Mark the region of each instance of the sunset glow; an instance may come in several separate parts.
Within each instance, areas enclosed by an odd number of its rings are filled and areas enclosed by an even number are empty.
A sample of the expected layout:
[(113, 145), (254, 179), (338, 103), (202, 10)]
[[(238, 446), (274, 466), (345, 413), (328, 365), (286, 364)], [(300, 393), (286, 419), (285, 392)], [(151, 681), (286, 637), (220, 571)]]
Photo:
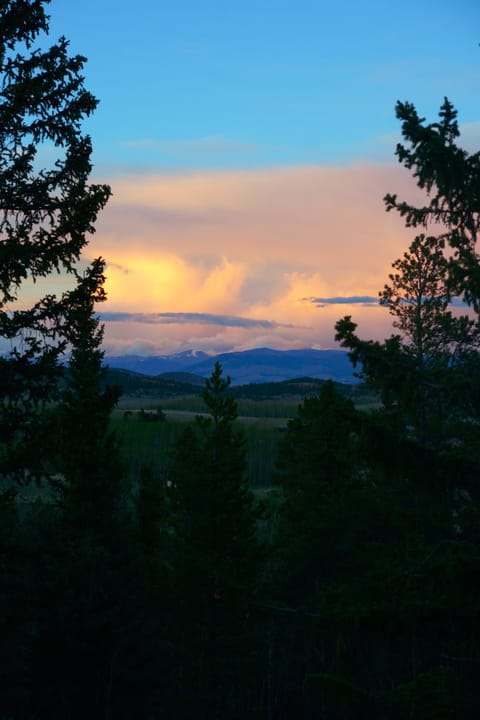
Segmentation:
[(477, 98), (480, 84), (477, 11), (472, 3), (425, 2), (420, 7), (409, 0), (397, 12), (375, 1), (329, 8), (303, 1), (296, 5), (247, 1), (238, 6), (188, 1), (177, 9), (142, 0), (133, 14), (121, 3), (86, 1), (80, 5), (52, 0), (52, 35), (58, 27), (71, 41), (72, 49), (88, 56), (87, 81), (101, 103), (88, 128), (95, 150), (94, 179), (110, 183), (114, 195), (99, 220), (86, 257), (104, 256), (108, 263), (106, 288), (110, 299), (101, 310), (106, 325), (105, 346), (108, 353), (167, 353), (193, 348), (214, 352), (255, 347), (334, 347), (334, 324), (342, 315), (353, 314), (363, 335), (382, 339), (391, 329), (388, 313), (375, 303), (392, 265), (413, 239), (398, 216), (385, 213), (382, 198), (388, 191), (410, 200), (417, 192), (411, 175), (399, 166), (393, 154), (400, 135), (393, 108), (397, 99), (412, 101), (433, 122), (445, 94), (458, 106), (465, 144), (472, 150), (480, 146), (480, 127)]
[[(145, 352), (187, 349), (194, 342), (209, 350), (241, 349), (264, 345), (282, 348), (311, 346), (334, 347), (334, 322), (346, 313), (361, 315), (366, 331), (379, 335), (388, 331), (389, 321), (382, 309), (360, 302), (315, 305), (309, 297), (376, 297), (390, 269), (391, 261), (401, 253), (409, 237), (398, 217), (384, 213), (381, 188), (394, 187), (411, 194), (409, 177), (396, 166), (366, 164), (343, 168), (301, 167), (254, 171), (218, 171), (193, 176), (189, 174), (140, 176), (117, 182), (114, 196), (100, 219), (90, 249), (109, 259), (107, 286), (109, 298), (108, 313), (132, 313), (132, 321), (107, 321), (106, 344), (109, 352), (139, 351), (145, 340)], [(169, 321), (135, 322), (135, 313), (198, 313), (196, 321)], [(202, 312), (218, 316), (217, 325), (201, 323)], [(225, 315), (258, 322), (230, 325)]]

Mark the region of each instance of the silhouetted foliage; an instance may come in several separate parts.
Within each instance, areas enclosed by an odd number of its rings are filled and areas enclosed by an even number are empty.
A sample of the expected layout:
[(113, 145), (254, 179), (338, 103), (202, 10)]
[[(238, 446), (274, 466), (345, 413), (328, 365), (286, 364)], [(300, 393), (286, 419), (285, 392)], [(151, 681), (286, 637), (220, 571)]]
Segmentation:
[[(392, 315), (397, 333), (380, 343), (359, 338), (351, 316), (337, 322), (337, 336), (367, 380), (382, 393), (383, 407), (361, 413), (334, 383), (306, 379), (233, 390), (218, 362), (202, 393), (207, 414), (169, 437), (178, 438), (156, 465), (143, 465), (130, 488), (110, 420), (119, 389), (109, 386), (103, 364), (103, 328), (94, 309), (104, 300), (105, 263), (100, 257), (80, 272), (77, 262), (110, 189), (88, 184), (91, 146), (79, 127), (97, 103), (83, 87), (83, 57), (69, 58), (64, 38), (48, 49), (36, 44), (48, 30), (45, 0), (5, 0), (0, 13), (0, 337), (11, 346), (0, 361), (0, 716), (13, 720), (98, 718), (210, 718), (284, 720), (297, 717), (331, 720), (476, 719), (479, 715), (477, 672), (480, 653), (476, 578), (480, 570), (479, 455), (480, 369), (477, 319), (451, 304), (458, 295), (477, 312), (480, 304), (480, 273), (475, 249), (480, 214), (479, 154), (470, 155), (457, 146), (456, 112), (446, 99), (438, 122), (427, 126), (409, 102), (396, 105), (406, 143), (396, 153), (427, 193), (427, 205), (418, 208), (386, 195), (386, 208), (399, 210), (409, 226), (423, 228), (394, 268), (379, 296)], [(281, 437), (273, 487), (262, 488), (265, 504), (256, 501), (246, 476), (245, 438), (237, 423), (237, 395), (260, 398), (295, 393), (305, 397)], [(58, 298), (49, 294), (28, 310), (15, 310), (25, 281), (45, 277), (59, 270), (76, 283)], [(123, 423), (123, 430), (144, 427), (153, 435), (171, 427), (161, 410), (151, 416), (163, 424)], [(38, 171), (39, 152), (47, 142), (58, 149), (58, 161)], [(125, 383), (137, 391), (148, 392), (155, 383), (128, 376)], [(193, 388), (168, 380), (173, 394)]]
[[(110, 687), (126, 666), (124, 648), (131, 642), (132, 594), (132, 556), (127, 539), (131, 525), (118, 452), (108, 430), (110, 412), (117, 398), (116, 390), (101, 390), (103, 352), (100, 347), (103, 333), (94, 311), (95, 302), (103, 300), (104, 262), (98, 258), (81, 275), (76, 264), (111, 190), (106, 186), (89, 184), (91, 145), (89, 137), (81, 133), (81, 123), (96, 109), (96, 100), (84, 87), (82, 72), (84, 57), (68, 55), (68, 43), (63, 37), (48, 47), (47, 0), (13, 0), (2, 3), (0, 16), (0, 333), (5, 353), (0, 359), (0, 463), (2, 532), (0, 554), (0, 597), (8, 597), (10, 610), (2, 615), (1, 635), (5, 639), (1, 659), (0, 714), (15, 718), (34, 718), (108, 716), (115, 702)], [(16, 310), (16, 303), (23, 300), (24, 282), (46, 278), (57, 271), (77, 280), (76, 287), (60, 296), (46, 295), (28, 309)], [(56, 156), (48, 167), (43, 165), (45, 146), (55, 148)], [(21, 494), (34, 478), (40, 486), (35, 503), (33, 487), (25, 498)], [(59, 360), (71, 352), (69, 369), (65, 372)]]
[[(284, 521), (278, 528), (278, 542), (285, 557), (285, 565), (281, 566), (282, 583), (289, 586), (288, 595), (295, 605), (304, 607), (318, 601), (317, 592), (322, 584), (332, 582), (336, 572), (340, 572), (339, 556), (332, 556), (329, 539), (337, 528), (338, 514), (343, 506), (345, 498), (358, 483), (361, 476), (357, 434), (359, 423), (356, 411), (351, 401), (339, 395), (331, 381), (326, 381), (322, 386), (318, 397), (306, 398), (298, 409), (297, 416), (287, 424), (287, 433), (282, 437), (279, 447), (277, 481), (282, 491), (284, 499), (282, 514)], [(349, 536), (346, 527), (341, 536), (335, 542), (343, 544)]]
[(197, 416), (196, 427), (188, 427), (177, 442), (169, 475), (176, 549), (174, 566), (179, 598), (179, 604), (184, 650), (182, 665), (189, 674), (191, 691), (196, 699), (195, 710), (185, 716), (211, 718), (233, 716), (233, 709), (239, 701), (238, 690), (251, 674), (248, 643), (248, 602), (254, 590), (262, 562), (261, 546), (256, 536), (256, 522), (259, 514), (245, 476), (245, 444), (241, 432), (232, 426), (237, 416), (236, 401), (227, 393), (231, 380), (222, 378), (222, 369), (218, 361), (210, 378), (206, 380), (204, 398), (210, 417)]
[(379, 294), (381, 302), (394, 317), (393, 326), (401, 332), (382, 342), (362, 341), (355, 333), (356, 325), (348, 315), (336, 324), (336, 339), (350, 351), (350, 357), (354, 364), (361, 364), (363, 377), (380, 390), (385, 404), (395, 404), (404, 411), (409, 422), (425, 434), (428, 424), (444, 423), (448, 418), (462, 416), (473, 410), (467, 395), (474, 393), (475, 382), (470, 383), (470, 391), (466, 391), (467, 378), (477, 378), (477, 353), (480, 343), (480, 322), (472, 314), (453, 306), (452, 302), (457, 295), (477, 309), (478, 262), (476, 256), (476, 244), (479, 219), (478, 188), (480, 181), (480, 154), (470, 155), (455, 143), (459, 133), (455, 109), (446, 99), (440, 110), (440, 122), (426, 125), (412, 104), (397, 103), (397, 115), (402, 121), (402, 134), (409, 146), (397, 145), (398, 160), (412, 170), (418, 185), (427, 192), (427, 204), (421, 208), (397, 200), (396, 195), (386, 195), (385, 200), (387, 210), (396, 209), (405, 217), (407, 226), (418, 226), (438, 230), (436, 235), (418, 234), (403, 257), (393, 263), (394, 273), (389, 274), (389, 282)]
[[(393, 264), (394, 270), (380, 295), (380, 302), (390, 310), (398, 333), (382, 342), (359, 339), (352, 317), (345, 317), (336, 324), (337, 338), (349, 351), (354, 364), (361, 363), (363, 377), (381, 391), (384, 407), (364, 418), (362, 434), (363, 452), (375, 490), (374, 500), (381, 500), (388, 523), (375, 541), (370, 570), (393, 595), (388, 618), (402, 624), (406, 644), (399, 643), (389, 622), (384, 622), (384, 638), (403, 660), (392, 671), (398, 685), (389, 691), (378, 686), (375, 712), (381, 717), (474, 717), (479, 705), (472, 674), (478, 650), (477, 639), (465, 653), (475, 608), (473, 575), (467, 576), (478, 563), (478, 503), (473, 475), (478, 474), (478, 457), (474, 459), (479, 440), (478, 411), (479, 324), (477, 319), (479, 266), (476, 251), (479, 212), (480, 155), (470, 155), (455, 143), (459, 133), (453, 106), (445, 99), (438, 122), (427, 126), (410, 103), (397, 103), (397, 115), (402, 121), (402, 133), (409, 146), (397, 145), (398, 159), (412, 171), (419, 187), (427, 191), (427, 203), (422, 208), (399, 202), (394, 194), (385, 196), (386, 208), (398, 210), (408, 226), (434, 229), (438, 234), (418, 234), (403, 257)], [(378, 584), (375, 605), (369, 604), (372, 621), (388, 597)], [(458, 296), (471, 306), (473, 311), (456, 309), (452, 302)], [(412, 655), (411, 667), (406, 661), (408, 644)], [(368, 519), (372, 528), (376, 528), (375, 513)]]
[[(40, 299), (31, 309), (17, 310), (15, 304), (21, 296), (23, 282), (45, 277), (56, 272), (72, 272), (90, 233), (98, 213), (104, 206), (110, 194), (109, 186), (89, 184), (91, 146), (90, 138), (81, 132), (81, 122), (95, 110), (97, 101), (84, 87), (82, 73), (85, 57), (68, 55), (68, 44), (64, 37), (45, 49), (44, 37), (48, 32), (48, 18), (45, 13), (46, 1), (8, 0), (2, 4), (0, 22), (0, 336), (11, 349), (0, 360), (0, 434), (2, 441), (0, 456), (0, 472), (4, 479), (26, 482), (33, 476), (40, 478), (48, 469), (48, 448), (39, 412), (55, 395), (59, 372), (58, 359), (66, 347), (66, 340), (59, 325), (59, 301), (52, 294)], [(49, 166), (44, 166), (41, 151), (47, 145), (56, 149), (58, 155)]]
[(448, 264), (450, 291), (456, 295), (461, 296), (478, 311), (480, 294), (480, 273), (476, 251), (480, 218), (480, 152), (470, 154), (457, 143), (460, 133), (457, 120), (457, 111), (446, 97), (439, 111), (439, 121), (426, 124), (425, 119), (419, 116), (413, 104), (408, 102), (397, 102), (396, 114), (402, 125), (402, 136), (407, 144), (398, 143), (396, 150), (397, 159), (407, 168), (411, 170), (419, 188), (426, 192), (427, 203), (419, 207), (397, 199), (397, 194), (387, 194), (384, 198), (387, 210), (395, 209), (404, 217), (407, 227), (432, 226), (439, 229), (439, 239), (443, 245), (449, 245), (453, 252)]

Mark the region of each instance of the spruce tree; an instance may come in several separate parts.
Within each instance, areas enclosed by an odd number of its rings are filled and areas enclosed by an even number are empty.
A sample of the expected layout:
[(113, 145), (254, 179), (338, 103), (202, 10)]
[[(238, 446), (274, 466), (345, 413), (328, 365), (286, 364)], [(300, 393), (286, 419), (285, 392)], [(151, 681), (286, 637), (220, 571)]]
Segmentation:
[(206, 382), (203, 397), (210, 416), (198, 416), (194, 427), (187, 427), (176, 444), (170, 472), (171, 496), (176, 549), (175, 572), (179, 607), (183, 618), (179, 637), (183, 636), (184, 650), (182, 665), (187, 667), (191, 691), (197, 703), (192, 717), (218, 718), (232, 715), (234, 706), (240, 702), (239, 687), (249, 682), (250, 666), (247, 629), (248, 601), (253, 597), (262, 560), (261, 546), (256, 536), (256, 521), (259, 514), (245, 476), (245, 443), (242, 433), (233, 426), (237, 415), (236, 401), (228, 393), (231, 379), (223, 377), (221, 365), (217, 361), (211, 376)]
[(396, 154), (399, 162), (411, 171), (417, 185), (426, 195), (425, 204), (417, 205), (399, 200), (396, 194), (388, 193), (384, 199), (387, 211), (396, 210), (404, 218), (407, 227), (436, 228), (442, 243), (453, 250), (448, 260), (450, 290), (454, 294), (461, 297), (478, 312), (480, 308), (480, 276), (477, 245), (480, 226), (480, 152), (470, 154), (459, 143), (460, 131), (457, 118), (458, 112), (446, 97), (440, 108), (438, 121), (430, 123), (420, 116), (412, 103), (399, 101), (396, 105), (396, 115), (400, 122), (404, 143), (397, 143)]
[(210, 416), (197, 416), (195, 429), (187, 427), (177, 444), (171, 468), (172, 498), (175, 504), (176, 530), (181, 538), (198, 557), (197, 572), (201, 572), (207, 585), (205, 590), (210, 599), (215, 597), (230, 598), (233, 603), (237, 594), (242, 594), (255, 574), (255, 560), (256, 538), (254, 501), (245, 476), (245, 440), (240, 430), (233, 428), (237, 416), (236, 401), (228, 393), (230, 379), (223, 378), (221, 365), (217, 362), (211, 377), (207, 379), (203, 396)]
[(42, 424), (42, 408), (55, 397), (59, 371), (59, 358), (66, 348), (66, 340), (59, 325), (59, 299), (48, 293), (29, 308), (23, 300), (26, 282), (46, 278), (53, 273), (72, 273), (88, 240), (98, 213), (106, 203), (110, 193), (108, 186), (89, 184), (91, 145), (90, 137), (82, 133), (81, 124), (95, 109), (97, 101), (85, 88), (82, 73), (85, 57), (68, 55), (68, 41), (63, 37), (48, 47), (48, 17), (44, 9), (50, 0), (5, 0), (0, 10), (0, 337), (2, 344), (0, 362), (0, 474), (5, 482), (28, 482), (34, 477), (41, 479), (49, 470), (49, 443)]
[[(470, 618), (478, 612), (473, 579), (478, 569), (478, 529), (479, 365), (480, 324), (478, 318), (480, 290), (478, 253), (480, 153), (469, 154), (460, 146), (457, 113), (449, 101), (444, 100), (438, 122), (427, 124), (410, 103), (396, 104), (405, 143), (397, 146), (398, 160), (411, 170), (419, 188), (426, 192), (425, 204), (418, 206), (398, 200), (396, 195), (385, 196), (387, 210), (397, 210), (409, 227), (422, 229), (403, 256), (393, 264), (394, 270), (380, 295), (380, 302), (391, 311), (397, 332), (382, 342), (360, 339), (350, 315), (336, 323), (337, 339), (349, 351), (353, 363), (361, 365), (361, 375), (381, 392), (384, 407), (364, 418), (365, 446), (371, 475), (389, 518), (369, 567), (395, 598), (387, 618), (399, 618), (416, 663), (409, 664), (405, 649), (398, 652), (403, 665), (393, 673), (397, 687), (386, 694), (388, 717), (401, 717), (408, 713), (471, 717), (478, 714), (478, 694), (472, 680), (479, 644), (471, 633)], [(392, 627), (390, 637), (401, 648)], [(457, 309), (459, 298), (469, 307)], [(428, 686), (428, 700), (421, 695)]]
[(63, 511), (69, 518), (69, 523), (76, 525), (79, 532), (88, 533), (90, 528), (100, 533), (97, 540), (108, 544), (112, 542), (111, 532), (117, 512), (123, 501), (122, 482), (123, 472), (117, 443), (109, 428), (110, 416), (119, 396), (119, 388), (105, 385), (104, 352), (102, 348), (103, 328), (95, 311), (95, 304), (106, 300), (103, 286), (105, 261), (98, 257), (77, 279), (77, 287), (63, 296), (62, 332), (68, 344), (69, 359), (58, 403), (52, 412), (56, 442), (55, 463), (58, 472), (51, 482)]
[[(81, 131), (82, 121), (94, 111), (97, 101), (85, 88), (82, 74), (85, 58), (70, 55), (65, 37), (48, 46), (48, 0), (5, 0), (0, 9), (0, 339), (0, 444), (1, 514), (5, 521), (0, 558), (1, 596), (9, 598), (10, 613), (2, 615), (2, 636), (6, 641), (1, 658), (1, 711), (12, 718), (109, 716), (132, 689), (124, 682), (132, 640), (132, 591), (131, 554), (128, 549), (129, 509), (117, 447), (108, 430), (109, 416), (117, 395), (102, 386), (102, 329), (95, 314), (95, 302), (103, 300), (104, 260), (96, 259), (82, 274), (77, 266), (97, 216), (111, 194), (108, 186), (89, 184), (91, 139)], [(37, 280), (47, 279), (58, 272), (74, 287), (59, 297), (47, 293), (28, 308), (25, 298)], [(44, 486), (41, 499), (32, 507), (14, 501), (16, 489), (34, 480)], [(63, 362), (70, 355), (70, 368), (65, 370)]]
[[(424, 437), (428, 426), (435, 423), (440, 433), (440, 423), (479, 413), (478, 394), (480, 331), (479, 311), (480, 279), (477, 244), (480, 221), (480, 153), (470, 154), (460, 146), (457, 112), (446, 98), (440, 109), (438, 122), (427, 124), (411, 103), (397, 103), (396, 112), (402, 123), (402, 134), (405, 142), (397, 145), (396, 153), (400, 162), (411, 170), (418, 187), (426, 193), (425, 204), (418, 206), (399, 200), (395, 194), (387, 194), (384, 199), (387, 211), (394, 209), (405, 219), (406, 226), (425, 230), (414, 238), (407, 252), (392, 264), (394, 271), (380, 293), (380, 303), (388, 308), (394, 319), (394, 328), (399, 331), (382, 343), (362, 340), (356, 334), (356, 325), (348, 315), (336, 324), (336, 339), (349, 350), (352, 361), (362, 366), (362, 376), (380, 390), (385, 405), (394, 405), (405, 414), (405, 418)], [(458, 310), (458, 299), (465, 301), (466, 307)]]
[[(317, 397), (306, 398), (298, 408), (295, 418), (289, 421), (286, 432), (279, 444), (277, 467), (275, 478), (281, 492), (282, 501), (280, 519), (277, 530), (277, 547), (282, 560), (279, 570), (279, 582), (284, 598), (297, 607), (315, 607), (317, 591), (322, 593), (322, 586), (337, 581), (342, 574), (345, 549), (351, 539), (355, 527), (345, 521), (348, 516), (351, 521), (352, 499), (360, 486), (361, 464), (358, 448), (359, 419), (352, 401), (339, 394), (332, 381), (325, 381)], [(341, 525), (346, 529), (335, 541), (336, 553), (329, 540)]]

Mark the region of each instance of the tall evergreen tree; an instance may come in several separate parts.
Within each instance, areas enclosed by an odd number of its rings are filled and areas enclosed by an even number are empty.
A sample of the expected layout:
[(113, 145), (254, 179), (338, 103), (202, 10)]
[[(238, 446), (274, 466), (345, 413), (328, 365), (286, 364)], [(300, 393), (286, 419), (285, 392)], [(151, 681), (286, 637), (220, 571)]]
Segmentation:
[[(1, 711), (13, 718), (109, 716), (133, 688), (124, 682), (132, 649), (133, 588), (129, 542), (129, 504), (124, 492), (119, 452), (108, 430), (109, 415), (116, 399), (116, 392), (102, 389), (102, 330), (94, 311), (95, 303), (103, 300), (104, 260), (98, 259), (82, 274), (76, 268), (97, 216), (111, 194), (108, 186), (89, 184), (91, 139), (81, 131), (82, 121), (94, 111), (97, 101), (85, 88), (82, 73), (85, 57), (69, 55), (65, 37), (48, 47), (48, 0), (6, 0), (0, 7), (0, 339), (0, 478), (2, 482), (1, 514), (5, 522), (0, 557), (9, 559), (0, 565), (0, 596), (9, 598), (10, 613), (1, 616), (6, 650), (0, 657)], [(59, 297), (47, 294), (25, 310), (24, 285), (59, 272), (76, 280), (76, 287)], [(51, 481), (42, 501), (19, 512), (22, 505), (13, 501), (14, 491), (2, 489), (32, 481)], [(44, 148), (55, 148), (56, 156), (48, 167), (45, 163)], [(59, 359), (71, 352), (70, 370), (65, 373)]]
[[(89, 184), (91, 145), (90, 138), (81, 132), (81, 124), (95, 109), (97, 101), (85, 88), (82, 73), (85, 57), (68, 55), (68, 42), (63, 38), (46, 48), (45, 38), (48, 34), (48, 17), (44, 9), (50, 0), (5, 0), (0, 9), (0, 338), (2, 342), (0, 364), (0, 474), (5, 480), (25, 482), (34, 476), (44, 477), (48, 466), (48, 449), (39, 411), (54, 397), (58, 373), (58, 357), (65, 349), (66, 340), (58, 326), (58, 299), (51, 295), (41, 298), (29, 309), (17, 309), (25, 282), (47, 277), (56, 272), (71, 273), (87, 241), (98, 213), (106, 203), (110, 193), (108, 186)], [(55, 148), (57, 157), (46, 167), (42, 151), (46, 147)]]
[(237, 416), (236, 400), (228, 394), (230, 379), (223, 378), (221, 365), (217, 362), (211, 377), (207, 379), (203, 397), (209, 412), (210, 417), (198, 416), (195, 429), (187, 428), (177, 444), (171, 469), (172, 497), (176, 506), (176, 531), (198, 556), (197, 572), (201, 573), (208, 586), (207, 593), (210, 598), (221, 597), (225, 600), (229, 597), (234, 601), (235, 595), (242, 592), (242, 586), (250, 584), (252, 569), (254, 575), (256, 546), (254, 501), (245, 476), (245, 443), (242, 433), (232, 426)]
[[(362, 340), (355, 334), (356, 326), (349, 315), (338, 322), (336, 339), (349, 350), (352, 362), (361, 364), (363, 376), (381, 391), (385, 403), (394, 404), (406, 413), (409, 421), (425, 435), (428, 419), (435, 421), (478, 413), (478, 394), (480, 330), (478, 299), (480, 291), (480, 272), (476, 246), (480, 219), (480, 152), (470, 155), (458, 145), (459, 132), (456, 111), (446, 98), (439, 112), (439, 122), (426, 124), (410, 103), (397, 103), (396, 112), (402, 123), (402, 134), (406, 143), (397, 145), (397, 157), (413, 174), (419, 187), (427, 193), (426, 204), (418, 207), (399, 200), (393, 193), (385, 196), (386, 210), (395, 209), (404, 217), (407, 227), (418, 227), (438, 231), (435, 235), (422, 233), (416, 236), (404, 256), (393, 263), (393, 272), (380, 294), (380, 301), (394, 317), (393, 325), (399, 332), (382, 343)], [(461, 310), (452, 303), (460, 296), (474, 310)]]
[(77, 280), (77, 287), (64, 295), (59, 305), (63, 312), (60, 322), (71, 353), (62, 386), (58, 388), (58, 402), (48, 410), (48, 424), (55, 441), (50, 451), (50, 462), (57, 472), (50, 477), (49, 492), (43, 491), (43, 500), (33, 507), (22, 525), (25, 589), (30, 595), (24, 600), (26, 615), (36, 628), (28, 640), (28, 660), (22, 680), (27, 686), (25, 705), (33, 717), (79, 718), (88, 715), (109, 715), (117, 705), (123, 684), (113, 690), (113, 684), (129, 665), (124, 648), (131, 645), (131, 628), (135, 602), (133, 560), (131, 547), (132, 525), (119, 450), (108, 428), (110, 413), (116, 399), (116, 391), (102, 388), (103, 330), (95, 313), (95, 303), (103, 300), (104, 262), (98, 258)]
[[(299, 407), (295, 418), (289, 421), (286, 432), (279, 445), (276, 479), (283, 496), (282, 521), (279, 525), (277, 543), (284, 560), (280, 572), (286, 598), (297, 607), (315, 606), (317, 591), (341, 574), (341, 551), (337, 556), (328, 540), (337, 528), (342, 512), (346, 512), (345, 498), (355, 492), (361, 472), (357, 433), (359, 421), (352, 401), (339, 394), (332, 381), (325, 381), (317, 397), (306, 398)], [(336, 545), (344, 549), (351, 537), (346, 526), (343, 536), (337, 538)]]
[(407, 227), (436, 227), (443, 245), (450, 246), (453, 252), (448, 262), (450, 291), (464, 298), (478, 312), (480, 308), (480, 275), (477, 246), (480, 223), (480, 152), (470, 154), (458, 144), (460, 133), (457, 118), (457, 111), (446, 97), (439, 111), (439, 121), (427, 124), (425, 119), (419, 116), (414, 105), (408, 102), (397, 102), (396, 114), (401, 123), (402, 135), (405, 142), (397, 144), (396, 153), (399, 162), (412, 172), (419, 188), (425, 191), (427, 197), (424, 205), (418, 206), (398, 199), (396, 194), (387, 194), (384, 199), (387, 211), (396, 210), (405, 220)]
[[(103, 336), (103, 328), (95, 311), (95, 304), (104, 301), (106, 297), (103, 286), (105, 262), (100, 258), (95, 260), (77, 280), (77, 287), (63, 296), (62, 334), (71, 349), (64, 389), (59, 393), (60, 401), (53, 413), (56, 423), (55, 429), (57, 466), (60, 475), (53, 481), (63, 508), (73, 523), (75, 515), (79, 530), (84, 532), (91, 528), (98, 528), (100, 522), (104, 525), (113, 522), (116, 512), (116, 503), (122, 501), (120, 481), (122, 474), (118, 448), (109, 429), (110, 416), (119, 396), (119, 388), (105, 387), (105, 371), (102, 365), (104, 353), (101, 347)], [(109, 540), (109, 531), (106, 530), (103, 542)]]
[[(388, 508), (390, 528), (396, 527), (395, 538), (385, 535), (374, 556), (388, 558), (395, 573), (376, 565), (386, 587), (395, 587), (396, 599), (389, 616), (400, 618), (415, 662), (409, 666), (404, 649), (399, 651), (404, 665), (395, 671), (397, 687), (389, 695), (384, 711), (389, 717), (418, 716), (473, 717), (479, 711), (472, 675), (479, 649), (469, 618), (478, 612), (471, 569), (478, 566), (478, 481), (478, 418), (480, 325), (478, 321), (480, 276), (477, 248), (479, 217), (480, 152), (470, 155), (457, 144), (459, 133), (454, 107), (445, 99), (438, 123), (426, 124), (410, 103), (397, 103), (397, 115), (402, 121), (402, 133), (407, 145), (397, 145), (397, 157), (413, 174), (419, 187), (427, 192), (427, 200), (422, 207), (399, 201), (395, 195), (385, 196), (387, 210), (396, 209), (405, 219), (407, 226), (436, 232), (418, 234), (403, 257), (393, 264), (394, 270), (380, 295), (380, 302), (390, 310), (398, 333), (381, 342), (359, 339), (353, 319), (348, 316), (336, 323), (337, 339), (347, 348), (354, 363), (361, 363), (361, 374), (381, 391), (384, 407), (366, 420), (367, 451), (374, 478)], [(471, 309), (458, 310), (452, 301), (461, 298)], [(469, 652), (462, 653), (470, 637)]]
[(190, 668), (191, 687), (198, 704), (191, 717), (238, 717), (239, 686), (248, 681), (249, 667), (246, 627), (248, 600), (252, 597), (262, 558), (260, 544), (256, 536), (256, 521), (258, 514), (245, 475), (245, 444), (243, 436), (233, 425), (237, 416), (236, 401), (228, 393), (230, 379), (223, 378), (221, 365), (217, 362), (211, 377), (207, 379), (203, 395), (210, 417), (197, 417), (196, 426), (185, 430), (176, 445), (170, 472), (175, 537), (177, 550), (175, 562), (179, 607), (183, 608), (182, 621), (185, 654), (181, 666)]
[(395, 272), (389, 275), (389, 281), (380, 293), (380, 304), (387, 308), (394, 319), (393, 326), (400, 331), (405, 349), (414, 359), (419, 370), (446, 360), (450, 364), (467, 352), (477, 347), (480, 343), (478, 326), (473, 319), (465, 315), (453, 314), (452, 296), (448, 281), (449, 263), (444, 253), (444, 241), (440, 238), (421, 234), (416, 237), (402, 257), (394, 262), (392, 266)]

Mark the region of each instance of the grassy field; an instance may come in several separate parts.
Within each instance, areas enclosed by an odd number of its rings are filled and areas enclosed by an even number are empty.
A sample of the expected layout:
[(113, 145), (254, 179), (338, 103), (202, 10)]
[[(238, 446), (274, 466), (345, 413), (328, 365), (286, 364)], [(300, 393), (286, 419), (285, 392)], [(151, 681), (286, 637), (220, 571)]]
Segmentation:
[[(155, 409), (160, 408), (164, 411), (183, 411), (200, 414), (207, 410), (202, 398), (198, 396), (173, 397), (168, 399), (151, 397), (143, 398), (127, 396), (121, 398), (116, 414), (121, 413), (126, 410)], [(240, 417), (267, 418), (290, 418), (294, 416), (297, 408), (302, 399), (298, 396), (290, 399), (274, 400), (263, 400), (243, 399), (237, 400), (238, 413)]]
[[(171, 448), (187, 423), (194, 423), (196, 415), (205, 413), (206, 409), (202, 397), (198, 395), (162, 397), (130, 395), (122, 396), (112, 419), (112, 425), (122, 443), (124, 458), (133, 481), (137, 481), (142, 464), (151, 464), (157, 474), (164, 474), (168, 466)], [(261, 399), (237, 398), (238, 416), (237, 425), (245, 433), (247, 456), (247, 475), (252, 488), (261, 489), (270, 487), (275, 466), (278, 443), (289, 419), (295, 416), (297, 409), (303, 398), (297, 395)], [(359, 407), (367, 408), (378, 405), (378, 399), (371, 393), (354, 387), (346, 391)], [(148, 413), (160, 410), (167, 416), (165, 422), (151, 422), (138, 416), (142, 409)]]
[[(195, 422), (195, 416), (206, 410), (200, 398), (177, 398), (167, 401), (155, 402), (152, 398), (140, 404), (138, 398), (123, 398), (112, 419), (112, 427), (121, 442), (124, 458), (133, 482), (138, 479), (140, 470), (143, 464), (151, 464), (157, 473), (164, 474), (168, 466), (171, 448), (187, 423)], [(245, 414), (239, 416), (236, 425), (245, 433), (247, 456), (247, 476), (252, 487), (259, 488), (269, 486), (275, 463), (278, 442), (281, 436), (281, 429), (286, 427), (289, 417), (293, 417), (298, 403), (288, 405), (283, 403), (276, 409), (273, 402), (241, 401), (239, 410)], [(155, 411), (160, 406), (166, 416), (165, 422), (152, 422), (141, 418), (138, 413), (142, 408), (146, 411)]]

